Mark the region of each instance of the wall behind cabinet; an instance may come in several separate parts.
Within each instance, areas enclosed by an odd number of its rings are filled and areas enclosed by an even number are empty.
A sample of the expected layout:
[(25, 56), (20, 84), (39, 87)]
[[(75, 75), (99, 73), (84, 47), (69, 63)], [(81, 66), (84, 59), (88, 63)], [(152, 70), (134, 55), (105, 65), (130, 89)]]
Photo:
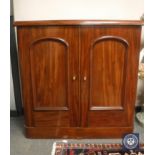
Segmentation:
[(12, 77), (12, 73), (11, 66), (10, 67), (10, 110), (16, 110), (15, 102), (14, 91), (13, 81)]

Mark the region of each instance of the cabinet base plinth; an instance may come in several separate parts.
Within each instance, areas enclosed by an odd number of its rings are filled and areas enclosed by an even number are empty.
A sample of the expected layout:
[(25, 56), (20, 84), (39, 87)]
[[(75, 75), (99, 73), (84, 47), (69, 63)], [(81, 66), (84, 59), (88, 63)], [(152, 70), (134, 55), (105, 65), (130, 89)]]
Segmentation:
[(79, 139), (86, 138), (99, 138), (97, 139), (104, 138), (122, 138), (122, 137), (124, 134), (133, 132), (133, 127), (112, 127), (94, 128), (84, 128), (68, 127), (70, 128), (64, 127), (25, 127), (26, 131), (26, 137), (29, 138), (46, 138), (44, 139), (53, 138), (59, 138), (66, 139), (75, 138)]

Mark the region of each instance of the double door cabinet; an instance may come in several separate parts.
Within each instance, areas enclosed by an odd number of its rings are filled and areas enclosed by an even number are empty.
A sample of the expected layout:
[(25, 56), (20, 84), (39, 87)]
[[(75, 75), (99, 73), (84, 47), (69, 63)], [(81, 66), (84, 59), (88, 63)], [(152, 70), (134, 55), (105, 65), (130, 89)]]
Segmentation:
[(18, 38), (20, 77), (21, 77), (22, 95), (24, 107), (25, 121), (26, 136), (30, 138), (116, 138), (133, 131), (134, 113), (134, 107), (136, 96), (137, 77), (139, 57), (140, 47), (141, 25), (141, 21), (35, 21), (37, 22), (16, 22)]

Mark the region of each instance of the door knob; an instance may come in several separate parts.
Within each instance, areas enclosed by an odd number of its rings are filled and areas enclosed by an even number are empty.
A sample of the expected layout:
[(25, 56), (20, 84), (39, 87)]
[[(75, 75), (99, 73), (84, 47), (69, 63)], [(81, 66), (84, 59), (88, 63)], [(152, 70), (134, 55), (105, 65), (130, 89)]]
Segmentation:
[(76, 76), (73, 76), (72, 80), (73, 79), (74, 82), (76, 80)]
[(87, 79), (87, 77), (85, 75), (83, 79), (84, 79), (85, 82)]

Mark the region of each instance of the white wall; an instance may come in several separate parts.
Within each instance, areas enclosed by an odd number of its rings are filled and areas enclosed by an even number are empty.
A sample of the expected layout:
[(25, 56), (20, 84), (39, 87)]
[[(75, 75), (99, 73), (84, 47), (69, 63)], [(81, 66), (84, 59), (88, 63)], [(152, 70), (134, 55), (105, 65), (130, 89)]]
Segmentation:
[(15, 19), (16, 21), (25, 20), (54, 20), (63, 19), (132, 19), (132, 20), (136, 19), (140, 19), (140, 17), (143, 13), (144, 11), (144, 7), (143, 0), (14, 0), (14, 13)]

